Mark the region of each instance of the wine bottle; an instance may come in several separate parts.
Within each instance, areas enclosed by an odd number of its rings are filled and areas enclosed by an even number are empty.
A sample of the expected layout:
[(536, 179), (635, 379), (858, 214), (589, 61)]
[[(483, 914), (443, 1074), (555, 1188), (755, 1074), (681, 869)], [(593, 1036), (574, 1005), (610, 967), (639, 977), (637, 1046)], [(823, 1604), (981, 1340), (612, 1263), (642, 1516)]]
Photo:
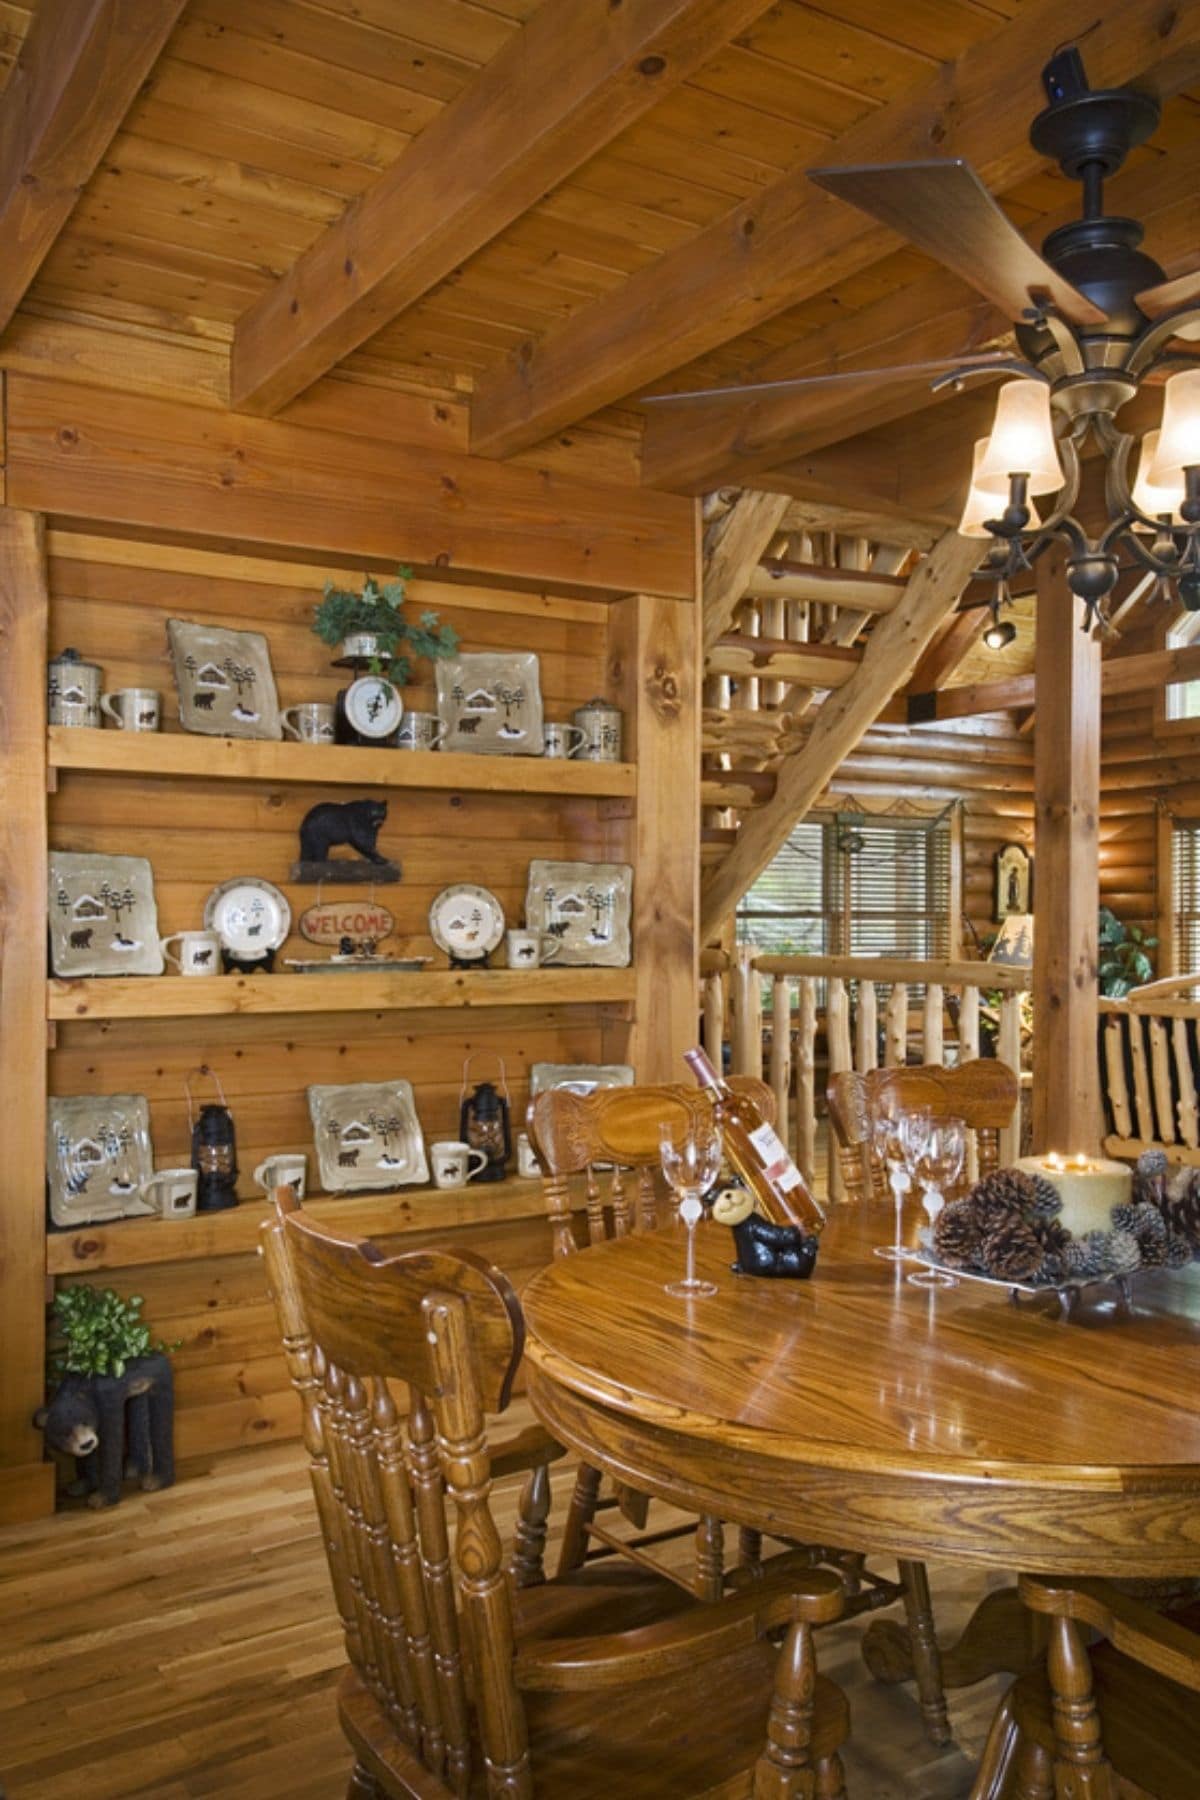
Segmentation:
[(686, 1051), (684, 1058), (701, 1086), (709, 1092), (727, 1156), (752, 1190), (768, 1219), (775, 1224), (799, 1226), (808, 1233), (819, 1233), (826, 1222), (824, 1212), (772, 1125), (764, 1120), (751, 1098), (732, 1089), (717, 1071), (702, 1047)]

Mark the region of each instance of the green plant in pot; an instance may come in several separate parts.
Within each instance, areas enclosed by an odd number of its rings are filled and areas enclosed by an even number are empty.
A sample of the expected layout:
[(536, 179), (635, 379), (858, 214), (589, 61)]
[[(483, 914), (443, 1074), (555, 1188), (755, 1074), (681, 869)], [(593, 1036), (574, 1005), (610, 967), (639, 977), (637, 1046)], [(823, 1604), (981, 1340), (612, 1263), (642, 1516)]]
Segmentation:
[(140, 1317), (143, 1300), (137, 1295), (123, 1301), (114, 1290), (83, 1286), (59, 1290), (54, 1297), (54, 1336), (51, 1347), (50, 1365), (53, 1375), (124, 1376), (128, 1364), (140, 1357), (164, 1353), (178, 1346), (151, 1341), (150, 1331)]
[(1153, 960), (1149, 952), (1157, 947), (1158, 939), (1145, 933), (1138, 925), (1126, 925), (1107, 907), (1102, 906), (1099, 911), (1098, 932), (1098, 971), (1100, 994), (1115, 999), (1123, 998), (1134, 988), (1152, 979), (1154, 972)]
[(381, 584), (369, 572), (360, 591), (337, 589), (331, 581), (326, 583), (322, 600), (316, 607), (312, 629), (324, 643), (340, 647), (344, 661), (366, 664), (373, 675), (386, 674), (396, 685), (404, 685), (412, 671), (409, 656), (435, 660), (452, 655), (459, 645), (458, 635), (451, 627), (440, 625), (437, 613), (423, 610), (416, 623), (405, 617), (406, 582), (412, 578), (412, 568), (400, 565), (393, 580)]

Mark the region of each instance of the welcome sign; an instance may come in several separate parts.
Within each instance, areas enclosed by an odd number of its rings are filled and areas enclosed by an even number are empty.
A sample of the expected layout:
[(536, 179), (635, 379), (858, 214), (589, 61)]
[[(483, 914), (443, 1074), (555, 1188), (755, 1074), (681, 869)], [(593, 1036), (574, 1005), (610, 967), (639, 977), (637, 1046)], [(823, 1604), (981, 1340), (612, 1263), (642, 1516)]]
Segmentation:
[(364, 939), (371, 939), (377, 944), (392, 934), (395, 928), (395, 918), (387, 907), (372, 900), (338, 900), (315, 903), (305, 911), (298, 922), (301, 935), (312, 944), (337, 947), (344, 937), (357, 943)]

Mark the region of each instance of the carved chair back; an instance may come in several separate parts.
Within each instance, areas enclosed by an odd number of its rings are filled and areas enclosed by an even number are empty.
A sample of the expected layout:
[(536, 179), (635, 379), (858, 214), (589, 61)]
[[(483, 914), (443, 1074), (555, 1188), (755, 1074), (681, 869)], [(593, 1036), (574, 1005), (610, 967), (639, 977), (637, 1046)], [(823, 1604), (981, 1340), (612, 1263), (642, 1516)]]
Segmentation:
[(833, 1075), (827, 1091), (829, 1113), (848, 1201), (890, 1198), (885, 1168), (873, 1145), (874, 1118), (886, 1103), (898, 1103), (903, 1109), (929, 1108), (936, 1113), (961, 1118), (975, 1138), (980, 1175), (998, 1166), (998, 1132), (1010, 1123), (1019, 1097), (1019, 1077), (1008, 1065), (995, 1059), (977, 1058), (951, 1069), (939, 1065), (903, 1066), (860, 1073), (848, 1071)]
[[(531, 1794), (525, 1715), (513, 1677), (514, 1625), (500, 1539), (488, 1505), (490, 1465), (485, 1414), (506, 1408), (523, 1345), (523, 1315), (506, 1276), (469, 1253), (446, 1249), (414, 1250), (387, 1258), (374, 1244), (335, 1238), (307, 1219), (289, 1190), (280, 1190), (261, 1237), (291, 1378), (300, 1396), (311, 1475), (349, 1661), (413, 1754), (453, 1793), (464, 1794), (470, 1781), (473, 1738), (483, 1755), (490, 1791)], [(388, 1382), (407, 1385), (410, 1411), (403, 1420)], [(454, 1560), (451, 1555), (448, 1505), (456, 1516)]]
[[(668, 1121), (682, 1128), (709, 1114), (710, 1103), (703, 1089), (681, 1083), (602, 1088), (584, 1096), (562, 1087), (540, 1094), (531, 1103), (526, 1120), (533, 1144), (545, 1171), (544, 1188), (548, 1213), (554, 1229), (554, 1255), (568, 1255), (576, 1249), (570, 1218), (570, 1177), (584, 1175), (589, 1242), (626, 1234), (636, 1224), (648, 1231), (659, 1224), (659, 1205), (654, 1176), (659, 1167), (661, 1122)], [(751, 1077), (733, 1077), (730, 1085), (753, 1100), (766, 1121), (775, 1122), (775, 1095), (766, 1083)], [(606, 1168), (609, 1172), (606, 1193), (596, 1178)]]

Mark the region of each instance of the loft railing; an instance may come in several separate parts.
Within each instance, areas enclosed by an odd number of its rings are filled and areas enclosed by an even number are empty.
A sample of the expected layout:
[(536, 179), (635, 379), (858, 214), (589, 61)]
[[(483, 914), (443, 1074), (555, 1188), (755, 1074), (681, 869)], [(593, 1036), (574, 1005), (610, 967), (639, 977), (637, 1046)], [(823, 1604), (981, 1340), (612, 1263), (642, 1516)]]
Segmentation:
[(1200, 975), (1193, 973), (1161, 979), (1134, 990), (1123, 1000), (1101, 999), (1101, 1062), (1106, 1115), (1106, 1149), (1114, 1156), (1135, 1157), (1148, 1147), (1164, 1147), (1173, 1161), (1200, 1165), (1200, 1002), (1180, 996), (1200, 986)]
[[(776, 1098), (777, 1127), (809, 1182), (817, 1178), (817, 1049), (822, 1036), (828, 1073), (898, 1065), (913, 1059), (947, 1066), (980, 1055), (982, 995), (1000, 992), (995, 1031), (996, 1055), (1020, 1071), (1022, 1060), (1021, 995), (1030, 987), (1030, 971), (994, 964), (873, 957), (773, 956), (741, 944), (731, 959), (720, 952), (705, 952), (701, 961), (703, 1040), (710, 1057), (720, 1066), (728, 1029), (731, 1071), (768, 1079)], [(1001, 1161), (1012, 1161), (1019, 1154), (1020, 1106), (1001, 1136)], [(829, 1193), (841, 1195), (841, 1172), (831, 1148), (828, 1160)], [(918, 1008), (910, 1006), (913, 988), (924, 990)], [(770, 1007), (764, 1007), (764, 989), (769, 983)], [(817, 1005), (824, 986), (824, 1006)]]

